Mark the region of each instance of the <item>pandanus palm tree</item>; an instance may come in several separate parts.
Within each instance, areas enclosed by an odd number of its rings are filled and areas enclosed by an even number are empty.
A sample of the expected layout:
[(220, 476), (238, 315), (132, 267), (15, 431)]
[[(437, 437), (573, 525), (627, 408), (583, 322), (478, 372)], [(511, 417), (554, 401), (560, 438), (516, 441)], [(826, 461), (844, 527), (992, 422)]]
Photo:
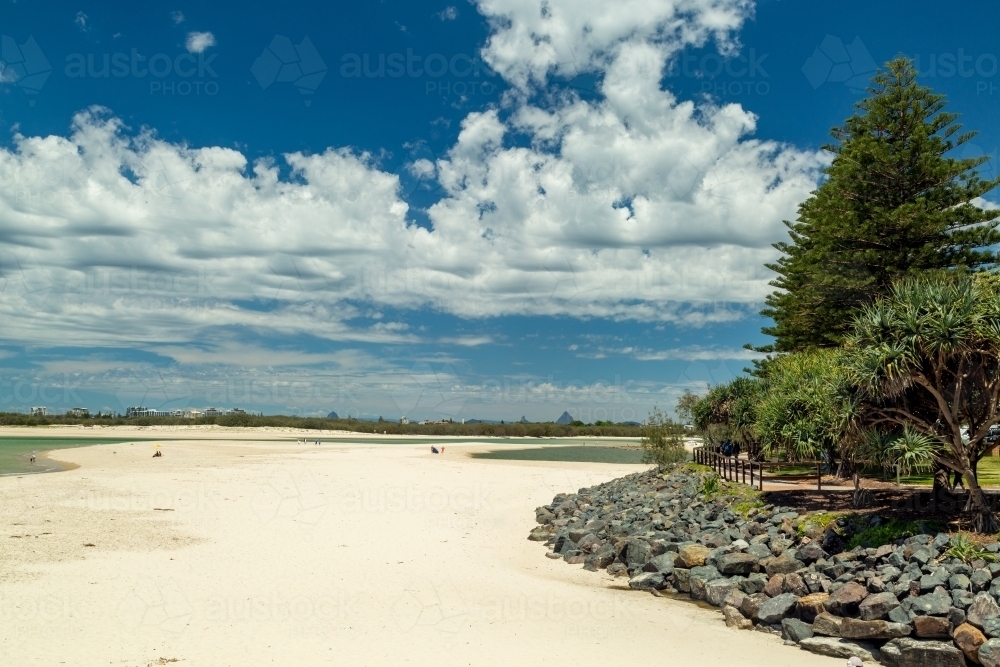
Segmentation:
[[(996, 532), (1000, 526), (978, 482), (975, 466), (988, 449), (984, 440), (991, 426), (1000, 422), (1000, 305), (996, 277), (984, 274), (968, 275), (962, 274), (908, 279), (896, 284), (889, 295), (862, 309), (846, 342), (845, 364), (851, 381), (858, 389), (873, 428), (906, 429), (913, 449), (922, 452), (911, 456), (932, 456), (937, 464), (962, 475), (969, 490), (966, 510), (972, 513), (972, 529), (982, 532)], [(929, 441), (916, 439), (915, 435), (924, 435)]]

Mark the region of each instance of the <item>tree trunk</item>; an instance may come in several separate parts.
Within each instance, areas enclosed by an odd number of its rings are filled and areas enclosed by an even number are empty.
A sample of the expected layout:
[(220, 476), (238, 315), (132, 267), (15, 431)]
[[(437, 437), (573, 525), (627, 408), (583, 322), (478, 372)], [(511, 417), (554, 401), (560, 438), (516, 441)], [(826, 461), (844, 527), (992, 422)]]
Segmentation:
[(992, 534), (1000, 531), (1000, 523), (989, 505), (988, 500), (978, 483), (975, 473), (970, 465), (962, 472), (968, 487), (968, 499), (965, 510), (972, 513), (972, 530), (979, 533)]
[(868, 490), (861, 487), (860, 480), (860, 475), (855, 467), (853, 475), (854, 486), (855, 488), (852, 499), (852, 506), (855, 508), (865, 508), (870, 506), (874, 501), (874, 495)]

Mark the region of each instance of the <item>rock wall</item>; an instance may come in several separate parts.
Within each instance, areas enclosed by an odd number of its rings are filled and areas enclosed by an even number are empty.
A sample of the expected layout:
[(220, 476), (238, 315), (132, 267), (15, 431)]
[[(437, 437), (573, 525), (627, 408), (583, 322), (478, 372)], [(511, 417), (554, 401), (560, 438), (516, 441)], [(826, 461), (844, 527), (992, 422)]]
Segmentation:
[[(756, 508), (733, 506), (734, 497), (724, 495), (708, 500), (702, 495), (702, 477), (681, 466), (668, 474), (652, 471), (632, 475), (572, 494), (561, 494), (535, 512), (538, 525), (528, 537), (552, 548), (547, 556), (628, 579), (631, 589), (686, 594), (720, 608), (729, 627), (772, 633), (807, 650), (836, 657), (857, 657), (895, 667), (963, 667), (967, 664), (1000, 667), (1000, 562), (973, 561), (969, 563), (945, 555), (951, 540), (948, 534), (918, 534), (881, 547), (845, 550), (845, 540), (833, 523), (824, 530), (815, 514), (805, 521), (795, 508), (767, 506)], [(1000, 553), (1000, 544), (988, 544), (987, 552)]]

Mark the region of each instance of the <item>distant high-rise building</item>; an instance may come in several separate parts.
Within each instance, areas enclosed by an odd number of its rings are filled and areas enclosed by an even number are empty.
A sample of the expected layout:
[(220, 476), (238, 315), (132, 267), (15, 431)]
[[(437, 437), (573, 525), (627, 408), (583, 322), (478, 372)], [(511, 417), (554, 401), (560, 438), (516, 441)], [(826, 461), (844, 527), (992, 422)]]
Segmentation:
[(47, 407), (31, 407), (30, 412), (31, 416), (47, 416)]

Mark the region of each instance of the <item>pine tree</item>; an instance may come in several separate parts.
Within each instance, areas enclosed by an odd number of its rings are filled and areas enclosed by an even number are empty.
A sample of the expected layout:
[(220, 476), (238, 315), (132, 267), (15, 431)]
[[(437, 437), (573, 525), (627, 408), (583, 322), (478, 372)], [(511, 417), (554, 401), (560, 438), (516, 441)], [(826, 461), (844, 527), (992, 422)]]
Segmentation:
[(820, 187), (800, 206), (796, 223), (785, 222), (792, 241), (773, 244), (784, 256), (768, 267), (780, 275), (770, 284), (779, 289), (768, 297), (762, 314), (776, 323), (762, 330), (777, 340), (765, 350), (782, 352), (840, 345), (858, 309), (887, 293), (896, 279), (929, 271), (990, 268), (996, 261), (996, 254), (988, 248), (1000, 241), (996, 228), (1000, 211), (981, 209), (973, 201), (1000, 184), (1000, 180), (982, 180), (976, 170), (987, 158), (957, 159), (946, 155), (975, 136), (974, 132), (962, 133), (957, 114), (945, 112), (945, 98), (918, 84), (912, 61), (902, 58), (891, 61), (873, 78), (869, 96), (856, 104), (856, 113), (830, 132), (836, 142), (823, 148), (835, 154)]

